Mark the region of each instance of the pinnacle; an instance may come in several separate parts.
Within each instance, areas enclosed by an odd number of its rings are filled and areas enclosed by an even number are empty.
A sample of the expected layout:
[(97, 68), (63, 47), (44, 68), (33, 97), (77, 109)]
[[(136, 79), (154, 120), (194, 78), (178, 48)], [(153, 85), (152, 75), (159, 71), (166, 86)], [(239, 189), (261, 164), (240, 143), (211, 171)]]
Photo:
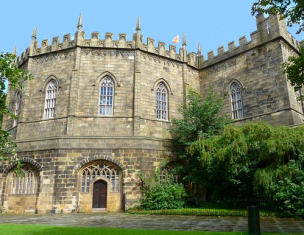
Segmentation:
[(37, 27), (35, 26), (32, 36), (32, 39), (36, 40), (37, 32)]
[(138, 15), (136, 27), (136, 31), (141, 31), (140, 20), (139, 16)]
[(201, 54), (201, 49), (200, 42), (198, 42), (198, 54)]
[(181, 45), (186, 46), (186, 38), (184, 33), (183, 36), (183, 44)]
[(16, 55), (17, 55), (17, 48), (15, 44), (13, 54)]
[(77, 28), (79, 32), (82, 31), (82, 14), (80, 14), (78, 23)]

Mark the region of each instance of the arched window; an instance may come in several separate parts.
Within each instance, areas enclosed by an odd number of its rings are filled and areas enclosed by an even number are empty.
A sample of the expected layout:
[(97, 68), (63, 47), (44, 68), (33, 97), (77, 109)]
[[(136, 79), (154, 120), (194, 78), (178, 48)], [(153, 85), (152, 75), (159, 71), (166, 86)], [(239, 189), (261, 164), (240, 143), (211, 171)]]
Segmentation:
[(115, 88), (113, 79), (109, 76), (105, 76), (101, 81), (100, 85), (100, 89), (99, 108), (99, 115), (106, 116), (112, 116), (113, 114), (114, 94), (114, 88)]
[(56, 99), (57, 93), (57, 82), (53, 79), (47, 84), (46, 88), (45, 99), (44, 117), (45, 118), (54, 118), (55, 116)]
[[(18, 116), (20, 112), (21, 104), (21, 96), (20, 92), (17, 92), (16, 97), (14, 113), (15, 116)], [(15, 118), (13, 121), (13, 126), (14, 128), (17, 124), (17, 120)]]
[(157, 85), (156, 90), (156, 118), (162, 120), (168, 120), (168, 91), (166, 85), (162, 82), (161, 82)]
[(8, 177), (9, 181), (9, 187), (10, 187), (8, 192), (12, 195), (29, 195), (34, 194), (37, 192), (38, 184), (38, 179), (37, 175), (34, 171), (34, 170), (29, 167), (25, 167), (21, 169), (21, 172), (16, 173), (18, 172), (12, 171)]
[(230, 89), (231, 101), (232, 115), (232, 119), (240, 119), (244, 117), (243, 112), (243, 103), (242, 92), (242, 88), (240, 84), (236, 82), (233, 82), (231, 85)]
[(111, 183), (110, 191), (113, 192), (119, 192), (120, 175), (119, 170), (119, 169), (115, 167), (104, 162), (95, 162), (95, 163), (83, 169), (81, 176), (81, 192), (89, 192), (90, 184), (90, 182), (96, 178), (101, 177), (108, 179)]

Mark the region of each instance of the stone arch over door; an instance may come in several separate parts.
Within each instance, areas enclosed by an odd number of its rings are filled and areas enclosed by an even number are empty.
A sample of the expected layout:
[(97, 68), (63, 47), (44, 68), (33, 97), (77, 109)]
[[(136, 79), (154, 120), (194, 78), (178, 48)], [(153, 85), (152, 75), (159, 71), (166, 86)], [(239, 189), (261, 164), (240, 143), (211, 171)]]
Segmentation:
[(24, 163), (18, 172), (15, 167), (10, 167), (6, 172), (6, 177), (4, 182), (2, 195), (3, 201), (3, 210), (7, 212), (20, 213), (37, 213), (37, 205), (39, 197), (40, 179), (40, 171), (35, 166), (30, 163)]
[[(78, 203), (79, 207), (79, 211), (88, 212), (96, 210), (119, 211), (122, 209), (122, 182), (123, 178), (122, 169), (116, 164), (108, 160), (98, 159), (99, 160), (94, 160), (87, 163), (80, 168), (78, 172), (78, 183), (79, 201)], [(103, 207), (94, 205), (93, 199), (96, 199), (94, 193), (100, 195), (106, 196), (106, 205)], [(103, 187), (102, 192), (96, 192), (97, 188), (93, 187)], [(98, 185), (98, 181), (103, 182), (103, 186)], [(106, 187), (106, 193), (104, 190)]]

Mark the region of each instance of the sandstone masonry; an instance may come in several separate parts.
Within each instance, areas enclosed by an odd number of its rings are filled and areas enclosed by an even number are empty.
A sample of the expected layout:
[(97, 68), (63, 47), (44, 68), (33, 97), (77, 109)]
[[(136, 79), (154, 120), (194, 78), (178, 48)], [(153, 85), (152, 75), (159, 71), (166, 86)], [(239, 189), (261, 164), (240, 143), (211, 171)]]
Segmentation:
[[(251, 41), (242, 36), (237, 47), (234, 42), (229, 43), (227, 52), (223, 46), (218, 48), (217, 56), (213, 51), (208, 53), (208, 58), (204, 59), (199, 49), (197, 53), (187, 53), (185, 36), (183, 39), (183, 46), (177, 54), (175, 46), (170, 45), (167, 51), (164, 42), (159, 42), (157, 48), (153, 38), (147, 38), (147, 42), (143, 43), (139, 19), (132, 41), (127, 41), (126, 34), (119, 34), (119, 40), (113, 40), (113, 33), (106, 33), (105, 39), (101, 40), (98, 32), (92, 33), (91, 38), (86, 40), (81, 17), (73, 41), (70, 34), (64, 35), (62, 42), (55, 36), (50, 46), (49, 40), (43, 40), (39, 48), (34, 29), (30, 47), (17, 58), (19, 66), (29, 71), (34, 76), (33, 80), (26, 81), (22, 95), (18, 123), (14, 127), (14, 121), (5, 116), (2, 128), (10, 130), (18, 145), (20, 158), (29, 173), (27, 177), (17, 177), (13, 174), (14, 164), (2, 165), (0, 173), (0, 207), (3, 211), (22, 213), (28, 212), (53, 213), (102, 210), (117, 211), (137, 205), (141, 196), (138, 177), (140, 173), (150, 172), (160, 165), (163, 159), (172, 157), (170, 129), (172, 117), (180, 117), (178, 109), (184, 102), (189, 87), (199, 90), (203, 96), (210, 86), (224, 99), (224, 113), (232, 116), (231, 86), (235, 81), (241, 88), (243, 117), (235, 120), (240, 123), (250, 120), (264, 120), (276, 125), (291, 125), (304, 123), (303, 103), (297, 101), (297, 94), (287, 80), (281, 69), (281, 64), (291, 55), (299, 54), (299, 43), (287, 31), (285, 23), (276, 16), (264, 17), (260, 14), (257, 18), (257, 30), (251, 34)], [(114, 88), (113, 114), (108, 116), (100, 115), (100, 83), (107, 76), (113, 78)], [(51, 80), (56, 82), (57, 90), (55, 116), (49, 119), (44, 116), (46, 93), (46, 88)], [(167, 90), (167, 118), (161, 121), (156, 115), (156, 91), (159, 83), (163, 83)], [(17, 92), (9, 89), (6, 100), (13, 111), (16, 106)], [(94, 200), (99, 195), (105, 197), (105, 206), (94, 206)], [(105, 181), (106, 190), (99, 193), (96, 182)]]

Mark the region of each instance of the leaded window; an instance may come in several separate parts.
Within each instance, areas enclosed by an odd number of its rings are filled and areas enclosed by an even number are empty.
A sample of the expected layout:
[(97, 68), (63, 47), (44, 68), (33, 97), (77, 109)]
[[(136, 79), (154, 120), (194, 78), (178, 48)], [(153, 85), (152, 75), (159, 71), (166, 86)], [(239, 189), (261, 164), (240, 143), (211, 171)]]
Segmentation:
[(157, 85), (156, 90), (156, 118), (162, 120), (168, 120), (168, 92), (166, 86), (163, 82), (161, 82)]
[(231, 85), (231, 91), (230, 89), (231, 99), (232, 117), (232, 119), (240, 119), (244, 117), (243, 112), (243, 103), (242, 92), (242, 88), (240, 84), (236, 82), (233, 82)]
[(100, 86), (99, 113), (99, 115), (106, 116), (112, 116), (113, 114), (114, 94), (114, 83), (113, 79), (109, 76), (106, 76), (106, 77), (102, 79)]
[(81, 176), (81, 191), (84, 192), (89, 192), (90, 188), (90, 184), (93, 180), (101, 177), (105, 178), (109, 180), (111, 184), (110, 187), (110, 191), (113, 192), (119, 192), (120, 176), (119, 169), (111, 165), (101, 162), (96, 162), (98, 163), (89, 166), (84, 169), (83, 170)]
[[(21, 95), (19, 91), (16, 95), (15, 107), (14, 111), (14, 115), (17, 116), (19, 115), (21, 106)], [(14, 128), (17, 124), (17, 120), (15, 119), (13, 119), (13, 126)]]
[(9, 186), (10, 186), (9, 193), (12, 195), (31, 195), (36, 193), (37, 191), (37, 187), (38, 181), (37, 176), (33, 170), (29, 168), (23, 168), (18, 172), (12, 171), (10, 177), (9, 176), (10, 181)]
[(45, 100), (44, 117), (45, 118), (54, 118), (55, 116), (56, 101), (57, 91), (57, 85), (56, 81), (52, 79), (47, 85), (46, 87)]

